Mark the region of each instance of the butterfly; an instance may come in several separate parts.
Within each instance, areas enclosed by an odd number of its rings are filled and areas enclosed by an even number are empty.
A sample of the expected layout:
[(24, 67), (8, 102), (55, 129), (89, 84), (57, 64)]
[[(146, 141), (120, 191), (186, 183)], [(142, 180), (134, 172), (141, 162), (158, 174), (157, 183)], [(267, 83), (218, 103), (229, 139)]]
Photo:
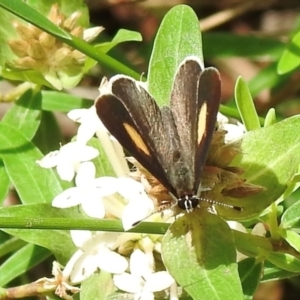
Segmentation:
[(146, 89), (144, 84), (124, 75), (117, 75), (111, 78), (95, 103), (97, 113), (106, 128), (133, 157), (158, 180), (168, 190), (178, 207), (189, 212), (196, 208), (202, 200), (236, 209), (240, 208), (200, 197), (201, 192), (206, 188), (201, 186), (201, 177), (214, 131), (221, 98), (221, 82), (218, 70), (212, 67), (204, 69), (199, 59), (193, 56), (189, 56), (181, 62), (175, 74), (172, 87), (169, 106), (160, 107)]

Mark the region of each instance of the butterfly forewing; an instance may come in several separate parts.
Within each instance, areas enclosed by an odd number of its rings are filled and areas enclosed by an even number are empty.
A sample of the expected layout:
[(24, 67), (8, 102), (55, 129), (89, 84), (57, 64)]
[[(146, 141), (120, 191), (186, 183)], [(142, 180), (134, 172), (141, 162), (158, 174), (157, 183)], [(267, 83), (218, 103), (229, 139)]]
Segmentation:
[(201, 179), (202, 170), (206, 159), (213, 134), (215, 129), (217, 114), (219, 109), (221, 94), (221, 84), (219, 72), (214, 68), (207, 68), (201, 73), (200, 80), (198, 96), (198, 103), (200, 104), (198, 109), (197, 126), (196, 151), (195, 152), (195, 176), (196, 180), (195, 184), (195, 188), (198, 189)]
[(110, 132), (131, 155), (169, 190), (174, 193), (173, 187), (170, 184), (166, 175), (166, 171), (163, 163), (160, 158), (159, 153), (167, 148), (165, 134), (163, 127), (162, 119), (160, 111), (156, 103), (141, 86), (137, 87), (136, 82), (132, 79), (125, 77), (117, 77), (116, 80), (112, 81), (111, 90), (112, 93), (102, 94), (96, 101), (96, 106), (97, 114), (105, 126)]

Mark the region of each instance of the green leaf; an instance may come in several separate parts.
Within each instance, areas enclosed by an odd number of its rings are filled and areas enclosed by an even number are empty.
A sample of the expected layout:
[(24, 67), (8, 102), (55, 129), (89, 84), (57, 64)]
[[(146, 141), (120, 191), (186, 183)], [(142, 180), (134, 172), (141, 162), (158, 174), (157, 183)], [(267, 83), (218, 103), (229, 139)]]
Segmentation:
[(166, 14), (161, 24), (156, 36), (152, 53), (149, 66), (148, 83), (148, 90), (160, 106), (169, 102), (170, 94), (173, 83), (174, 75), (180, 63), (188, 56), (193, 55), (198, 57), (203, 63), (202, 44), (201, 35), (198, 18), (193, 10), (189, 6), (183, 5), (177, 5)]
[(52, 151), (59, 149), (59, 145), (64, 143), (64, 142), (60, 127), (58, 124), (54, 114), (52, 112), (42, 111), (42, 117), (40, 126), (34, 137), (33, 142), (41, 151), (45, 155)]
[(280, 234), (288, 243), (291, 246), (298, 252), (300, 252), (300, 238), (299, 234), (291, 230), (280, 230)]
[(261, 278), (261, 282), (273, 281), (274, 280), (279, 280), (293, 277), (294, 276), (298, 276), (298, 273), (292, 272), (287, 271), (280, 268), (279, 268), (273, 264), (268, 261), (267, 260), (264, 264), (264, 268), (263, 277)]
[(80, 300), (89, 300), (91, 299), (104, 300), (108, 298), (106, 297), (116, 290), (115, 286), (113, 285), (112, 274), (106, 272), (102, 270), (101, 270), (100, 274), (94, 274), (91, 276), (81, 284), (81, 287)]
[(270, 108), (265, 118), (264, 124), (264, 128), (265, 127), (272, 125), (276, 123), (276, 112), (274, 108)]
[[(112, 40), (112, 41), (94, 45), (95, 51), (95, 52), (106, 53), (114, 47), (121, 43), (131, 41), (142, 41), (142, 38), (141, 34), (137, 32), (124, 29), (120, 29), (117, 33)], [(93, 59), (89, 58), (86, 62), (84, 71), (86, 72), (96, 65), (96, 61)]]
[(177, 219), (169, 228), (162, 241), (162, 254), (165, 265), (170, 273), (174, 278), (189, 294), (195, 300), (205, 299), (216, 300), (243, 299), (242, 293), (242, 289), (237, 270), (236, 255), (232, 234), (228, 224), (217, 216), (209, 213), (204, 210), (195, 210), (193, 213), (187, 214)]
[(20, 130), (25, 137), (29, 140), (33, 138), (40, 124), (41, 118), (41, 93), (36, 93), (34, 94), (32, 90), (27, 90), (5, 115), (2, 121), (3, 123), (13, 127)]
[(279, 74), (284, 74), (289, 72), (297, 68), (300, 64), (300, 57), (299, 53), (300, 45), (300, 31), (298, 31), (293, 37), (291, 41), (283, 53), (278, 63), (277, 69)]
[(295, 272), (299, 273), (300, 271), (300, 259), (297, 258), (289, 254), (276, 252), (271, 251), (266, 253), (266, 259), (278, 267), (290, 272)]
[(3, 202), (6, 198), (7, 195), (9, 191), (10, 183), (9, 177), (5, 168), (3, 161), (0, 158), (0, 206), (1, 206)]
[(81, 98), (76, 96), (61, 92), (53, 91), (42, 91), (42, 108), (43, 110), (52, 111), (68, 112), (73, 109), (83, 108), (87, 108), (91, 107), (94, 103), (94, 100), (87, 99)]
[(260, 282), (261, 275), (263, 274), (263, 263), (256, 262), (255, 258), (248, 258), (243, 260), (238, 263), (238, 269), (242, 284), (243, 289), (244, 299), (248, 299), (251, 300), (253, 299), (253, 295), (257, 287)]
[(42, 158), (41, 152), (19, 131), (13, 127), (0, 123), (0, 156), (3, 161), (11, 182), (16, 189), (23, 204), (34, 203), (49, 202), (53, 200), (54, 197), (62, 191), (62, 189), (57, 178), (52, 169), (44, 169), (37, 165), (35, 161)]
[(277, 61), (282, 54), (282, 52), (286, 44), (278, 39), (267, 38), (266, 36), (262, 37), (255, 35), (237, 35), (236, 33), (224, 32), (203, 32), (203, 50), (205, 59), (217, 57), (238, 57), (236, 56), (244, 57), (257, 58), (261, 59), (262, 56), (266, 57), (271, 60), (275, 60)]
[(3, 234), (7, 235), (8, 238), (4, 241), (0, 239), (1, 244), (0, 245), (0, 257), (2, 257), (6, 255), (11, 252), (14, 252), (27, 244), (23, 241), (17, 238), (12, 237), (9, 235), (1, 231), (1, 234)]
[(48, 204), (36, 204), (34, 205), (17, 205), (8, 207), (0, 208), (0, 217), (20, 218), (21, 217), (28, 220), (28, 229), (23, 228), (21, 229), (5, 229), (4, 231), (25, 241), (41, 246), (50, 250), (61, 263), (65, 263), (69, 260), (71, 256), (76, 250), (76, 248), (73, 243), (70, 236), (69, 231), (57, 230), (40, 230), (38, 229), (34, 230), (30, 229), (30, 218), (38, 218), (42, 221), (43, 217), (52, 218), (54, 220), (57, 218), (66, 218), (66, 223), (68, 218), (72, 218), (76, 219), (80, 217), (82, 213), (77, 208), (69, 209), (60, 209), (52, 207)]
[(112, 41), (99, 44), (95, 45), (95, 51), (97, 51), (99, 50), (104, 53), (108, 52), (111, 49), (121, 43), (132, 41), (138, 41), (138, 42), (142, 41), (142, 35), (138, 32), (125, 29), (120, 29), (117, 33), (112, 40)]
[(0, 287), (5, 285), (20, 275), (25, 273), (33, 267), (37, 265), (52, 254), (46, 249), (37, 246), (32, 244), (28, 244), (20, 249), (9, 257), (0, 267)]
[(245, 81), (240, 76), (237, 80), (235, 88), (235, 96), (236, 104), (242, 119), (243, 123), (248, 131), (255, 130), (260, 128), (260, 123), (259, 118), (256, 111), (253, 100), (247, 85)]
[(296, 228), (300, 228), (300, 201), (299, 201), (295, 203), (287, 209), (284, 212), (281, 219), (281, 223), (280, 226), (285, 229)]
[(241, 148), (241, 152), (234, 161), (233, 165), (241, 168), (245, 171), (243, 175), (247, 182), (259, 185), (264, 187), (265, 191), (249, 197), (240, 199), (227, 197), (230, 204), (240, 206), (244, 208), (241, 212), (230, 210), (220, 206), (215, 208), (222, 217), (238, 220), (257, 216), (260, 213), (273, 202), (277, 200), (285, 190), (296, 172), (300, 163), (300, 157), (298, 154), (300, 150), (300, 136), (297, 130), (300, 126), (300, 116), (295, 116), (270, 126), (246, 133), (242, 141)]

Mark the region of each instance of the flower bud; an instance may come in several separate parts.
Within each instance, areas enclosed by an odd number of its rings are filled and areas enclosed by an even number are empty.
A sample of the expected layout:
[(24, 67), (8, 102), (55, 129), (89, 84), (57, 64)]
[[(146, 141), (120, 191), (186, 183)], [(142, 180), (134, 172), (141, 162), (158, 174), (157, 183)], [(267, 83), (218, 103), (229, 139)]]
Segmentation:
[(33, 39), (35, 38), (34, 34), (34, 30), (28, 26), (27, 26), (22, 23), (15, 21), (14, 20), (13, 25), (14, 27), (19, 34), (22, 39), (26, 40)]
[(37, 64), (36, 60), (31, 57), (27, 56), (25, 57), (24, 57), (15, 61), (15, 63), (19, 68), (24, 69), (34, 69), (37, 65)]
[(76, 25), (76, 24), (81, 16), (82, 14), (79, 12), (77, 11), (73, 13), (63, 22), (63, 26), (66, 30), (71, 31)]
[(30, 42), (29, 46), (27, 50), (27, 54), (31, 57), (38, 60), (44, 58), (45, 56), (45, 52), (43, 48), (39, 42), (35, 41), (30, 41)]
[(96, 26), (98, 27), (87, 28), (89, 29), (84, 30), (83, 37), (84, 40), (88, 42), (89, 42), (95, 39), (104, 29), (104, 27), (100, 26)]
[(27, 56), (27, 49), (29, 45), (26, 41), (22, 40), (18, 39), (20, 40), (12, 40), (8, 42), (9, 45), (14, 54), (15, 54), (19, 57), (23, 57)]
[(73, 60), (78, 64), (82, 65), (83, 64), (84, 64), (86, 59), (86, 55), (81, 52), (77, 50), (73, 50), (71, 55), (72, 55)]
[(54, 59), (57, 64), (63, 65), (67, 65), (67, 64), (71, 63), (72, 60), (71, 51), (69, 48), (63, 47), (62, 47), (55, 52)]
[(39, 39), (40, 43), (43, 47), (50, 48), (54, 46), (56, 42), (56, 38), (52, 36), (45, 32), (43, 32), (39, 35)]
[(83, 38), (83, 34), (84, 30), (82, 27), (79, 26), (75, 28), (71, 31), (71, 34), (79, 38)]

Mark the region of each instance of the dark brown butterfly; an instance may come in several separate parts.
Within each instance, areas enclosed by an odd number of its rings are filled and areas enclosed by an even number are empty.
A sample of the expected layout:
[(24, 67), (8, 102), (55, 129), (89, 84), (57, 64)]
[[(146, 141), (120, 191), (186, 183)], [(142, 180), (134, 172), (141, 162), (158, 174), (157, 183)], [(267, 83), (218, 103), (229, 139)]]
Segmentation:
[(221, 91), (220, 73), (214, 68), (203, 69), (198, 58), (191, 56), (185, 59), (179, 66), (175, 75), (170, 97), (170, 105), (160, 108), (145, 88), (144, 84), (126, 76), (117, 75), (110, 79), (106, 87), (106, 91), (102, 91), (100, 96), (95, 103), (98, 116), (109, 131), (120, 143), (123, 147), (129, 151), (135, 159), (155, 177), (159, 180), (177, 202), (179, 208), (190, 211), (199, 205), (199, 201), (202, 200), (240, 210), (240, 208), (200, 197), (200, 193), (204, 190), (201, 186), (201, 176), (213, 134), (215, 129), (216, 119), (220, 103)]

